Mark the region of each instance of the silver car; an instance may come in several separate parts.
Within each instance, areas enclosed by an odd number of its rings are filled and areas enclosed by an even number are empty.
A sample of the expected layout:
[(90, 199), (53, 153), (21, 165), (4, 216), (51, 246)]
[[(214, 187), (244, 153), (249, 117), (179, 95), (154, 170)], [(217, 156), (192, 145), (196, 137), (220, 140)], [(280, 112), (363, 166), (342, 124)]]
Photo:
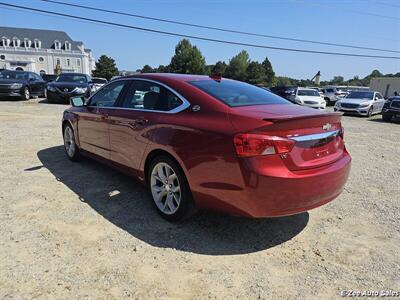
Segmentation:
[(369, 117), (374, 114), (378, 114), (382, 112), (383, 106), (385, 102), (384, 98), (379, 92), (371, 91), (351, 91), (346, 97), (342, 99), (337, 101), (334, 108), (335, 111), (339, 111), (347, 113), (351, 113)]

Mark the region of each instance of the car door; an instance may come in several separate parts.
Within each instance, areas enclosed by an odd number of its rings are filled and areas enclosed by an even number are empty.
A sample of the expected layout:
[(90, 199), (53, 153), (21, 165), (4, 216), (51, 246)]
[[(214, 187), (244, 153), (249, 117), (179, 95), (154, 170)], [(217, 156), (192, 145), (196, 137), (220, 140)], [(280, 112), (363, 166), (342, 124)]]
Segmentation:
[(376, 112), (380, 113), (382, 111), (385, 101), (383, 97), (380, 93), (376, 93), (375, 96), (375, 100), (374, 107)]
[(37, 91), (36, 90), (36, 94), (40, 96), (44, 94), (44, 91), (46, 87), (46, 83), (42, 78), (42, 77), (35, 73), (31, 73), (33, 78), (33, 83), (36, 87)]
[(118, 99), (122, 96), (126, 81), (124, 80), (120, 80), (111, 83), (95, 94), (90, 98), (87, 107), (79, 113), (78, 126), (78, 133), (80, 145), (82, 149), (107, 159), (110, 159), (109, 119), (109, 115), (111, 115), (114, 109)]
[(161, 84), (147, 80), (131, 80), (122, 100), (119, 105), (119, 109), (114, 111), (110, 116), (110, 130), (111, 160), (128, 167), (136, 171), (139, 169), (143, 155), (150, 140), (161, 114), (168, 113), (173, 109), (183, 103), (173, 92)]
[(37, 80), (34, 75), (34, 73), (30, 72), (29, 71), (28, 76), (29, 86), (31, 95), (37, 95), (39, 94), (40, 86), (39, 82)]

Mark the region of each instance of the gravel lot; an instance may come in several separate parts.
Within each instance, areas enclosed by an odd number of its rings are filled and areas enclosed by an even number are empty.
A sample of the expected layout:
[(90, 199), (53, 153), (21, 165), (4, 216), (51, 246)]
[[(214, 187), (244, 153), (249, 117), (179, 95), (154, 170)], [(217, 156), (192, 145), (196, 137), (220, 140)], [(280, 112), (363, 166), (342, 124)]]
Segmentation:
[(347, 116), (343, 118), (347, 146), (353, 158), (352, 171), (344, 193), (330, 204), (303, 214), (285, 218), (252, 220), (203, 212), (193, 219), (179, 224), (168, 223), (159, 217), (143, 187), (129, 178), (90, 160), (73, 163), (64, 156), (60, 126), (63, 105), (50, 105), (36, 98), (27, 102), (0, 101), (0, 299), (120, 299), (125, 298), (148, 299), (282, 299), (316, 299), (339, 298), (341, 290), (400, 290), (400, 183), (400, 124), (382, 123), (380, 115), (369, 119)]

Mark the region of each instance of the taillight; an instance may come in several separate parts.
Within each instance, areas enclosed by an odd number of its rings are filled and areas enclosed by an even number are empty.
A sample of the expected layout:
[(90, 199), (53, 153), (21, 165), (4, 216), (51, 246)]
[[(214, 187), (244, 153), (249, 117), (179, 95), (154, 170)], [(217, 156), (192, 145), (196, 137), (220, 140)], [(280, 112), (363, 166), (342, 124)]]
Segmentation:
[(264, 155), (278, 154), (282, 154), (287, 153), (291, 151), (296, 141), (280, 137), (264, 135), (260, 134), (237, 134), (234, 138), (234, 142), (236, 150), (238, 156), (244, 157)]
[(341, 95), (341, 93), (337, 92), (335, 92), (336, 97), (337, 96)]

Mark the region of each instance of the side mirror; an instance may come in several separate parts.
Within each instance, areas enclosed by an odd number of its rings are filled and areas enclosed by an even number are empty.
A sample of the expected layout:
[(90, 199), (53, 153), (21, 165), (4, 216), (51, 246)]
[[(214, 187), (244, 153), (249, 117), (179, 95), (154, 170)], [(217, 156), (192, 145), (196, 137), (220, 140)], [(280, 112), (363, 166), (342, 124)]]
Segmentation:
[(85, 102), (83, 97), (72, 97), (71, 99), (70, 97), (70, 102), (73, 107), (80, 107), (85, 106)]

